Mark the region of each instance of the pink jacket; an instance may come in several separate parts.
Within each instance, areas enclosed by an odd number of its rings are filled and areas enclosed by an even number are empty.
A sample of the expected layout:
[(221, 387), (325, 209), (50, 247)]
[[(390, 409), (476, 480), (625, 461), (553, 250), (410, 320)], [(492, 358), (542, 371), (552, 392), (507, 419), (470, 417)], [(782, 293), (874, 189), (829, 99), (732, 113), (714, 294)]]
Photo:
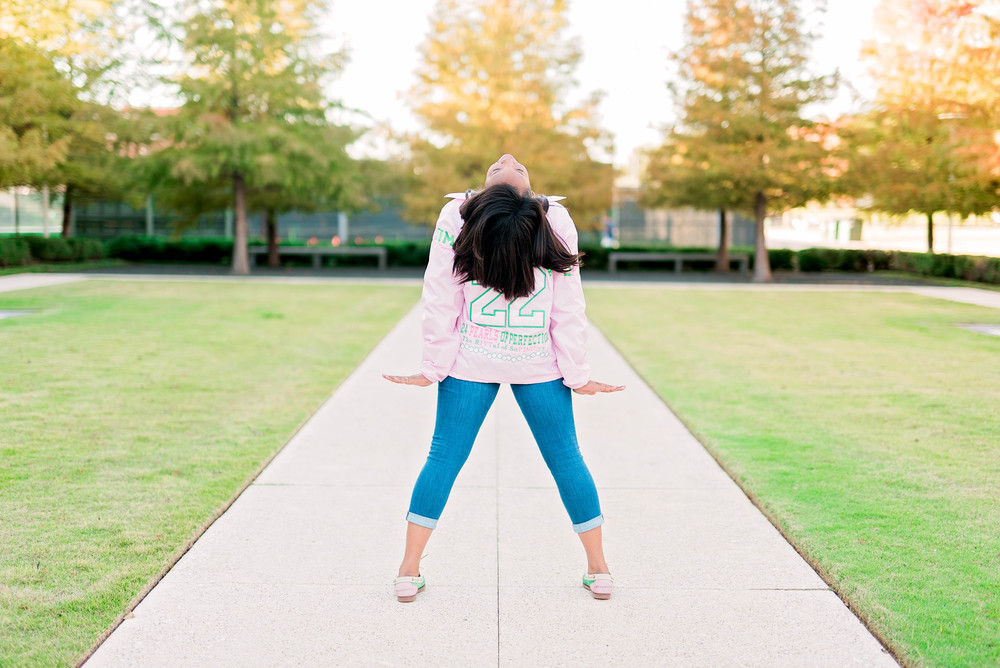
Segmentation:
[[(466, 194), (451, 194), (452, 201), (442, 208), (434, 234), (422, 290), (423, 318), (423, 358), (419, 371), (431, 381), (440, 381), (448, 376), (470, 381), (527, 384), (561, 379), (570, 388), (580, 388), (590, 380), (590, 368), (586, 361), (587, 322), (584, 296), (578, 266), (566, 274), (536, 267), (536, 289), (533, 295), (509, 302), (498, 293), (471, 281), (463, 283), (453, 275), (453, 245), (463, 225), (459, 210)], [(555, 233), (572, 253), (578, 252), (578, 233), (567, 209), (551, 198), (547, 218)]]

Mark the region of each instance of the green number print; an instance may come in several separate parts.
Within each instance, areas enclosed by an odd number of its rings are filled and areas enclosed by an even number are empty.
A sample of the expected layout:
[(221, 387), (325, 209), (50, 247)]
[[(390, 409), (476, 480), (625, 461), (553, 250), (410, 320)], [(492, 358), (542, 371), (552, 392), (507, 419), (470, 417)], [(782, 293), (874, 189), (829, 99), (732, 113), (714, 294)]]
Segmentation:
[[(529, 310), (532, 301), (547, 288), (547, 273), (543, 271), (541, 286), (529, 297), (516, 299), (508, 303), (503, 299), (502, 294), (486, 287), (470, 304), (469, 320), (474, 324), (487, 327), (534, 328), (544, 328), (546, 324), (546, 315), (544, 309), (537, 309)], [(479, 283), (474, 281), (470, 284), (474, 287), (482, 287)]]
[(542, 283), (540, 288), (528, 298), (521, 298), (511, 302), (508, 312), (509, 327), (514, 328), (544, 328), (546, 325), (546, 315), (544, 309), (528, 310), (533, 300), (547, 288), (547, 271), (541, 271)]
[[(470, 303), (470, 321), (478, 325), (490, 327), (506, 327), (508, 306), (502, 301), (502, 295), (487, 287), (483, 292)], [(481, 286), (473, 280), (472, 286)], [(494, 305), (497, 300), (501, 300), (500, 304)]]

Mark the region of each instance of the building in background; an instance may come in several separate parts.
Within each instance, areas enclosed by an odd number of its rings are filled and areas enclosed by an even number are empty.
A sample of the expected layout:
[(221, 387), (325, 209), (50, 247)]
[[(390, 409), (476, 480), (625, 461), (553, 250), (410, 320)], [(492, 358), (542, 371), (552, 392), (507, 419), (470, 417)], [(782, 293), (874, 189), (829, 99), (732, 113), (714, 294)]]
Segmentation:
[(54, 196), (49, 197), (48, 216), (45, 215), (44, 198), (42, 193), (34, 191), (29, 188), (20, 188), (0, 191), (0, 234), (46, 234), (56, 236), (62, 233), (62, 211)]
[[(690, 207), (674, 209), (644, 209), (639, 204), (644, 155), (641, 150), (635, 150), (626, 165), (620, 172), (615, 184), (612, 215), (619, 245), (651, 243), (681, 247), (700, 247), (717, 248), (720, 240), (720, 216), (718, 211), (698, 210)], [(746, 216), (731, 211), (726, 213), (729, 221), (731, 246), (752, 246), (754, 242), (754, 221)]]
[[(697, 210), (692, 208), (670, 209), (643, 209), (639, 204), (639, 188), (615, 187), (612, 215), (617, 232), (618, 245), (652, 243), (681, 247), (703, 247), (714, 248), (718, 246), (720, 237), (720, 217), (718, 211)], [(730, 246), (753, 246), (754, 221), (740, 214), (727, 212), (730, 225)]]

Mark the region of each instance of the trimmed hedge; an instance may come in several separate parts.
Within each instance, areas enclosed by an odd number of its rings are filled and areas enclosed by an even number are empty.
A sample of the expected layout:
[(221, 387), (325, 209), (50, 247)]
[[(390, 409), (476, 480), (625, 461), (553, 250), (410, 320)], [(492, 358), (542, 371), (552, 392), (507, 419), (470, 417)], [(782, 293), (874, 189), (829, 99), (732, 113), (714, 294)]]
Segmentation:
[(890, 264), (892, 253), (888, 251), (872, 250), (814, 248), (799, 250), (798, 255), (799, 270), (805, 272), (828, 271), (832, 270), (861, 272), (890, 269)]
[[(405, 267), (426, 267), (429, 257), (431, 242), (426, 240), (419, 242), (386, 242), (384, 245), (387, 251), (387, 262), (390, 266)], [(341, 258), (336, 259), (339, 263)]]
[(231, 260), (233, 244), (232, 239), (216, 238), (200, 238), (169, 240), (153, 237), (117, 237), (107, 242), (107, 256), (133, 261), (209, 263), (223, 263)]
[[(119, 237), (108, 242), (108, 256), (132, 261), (163, 262), (226, 263), (231, 261), (233, 243), (231, 239), (218, 238), (188, 239), (170, 241), (154, 237)], [(430, 241), (420, 242), (388, 242), (384, 244), (387, 250), (387, 261), (390, 266), (425, 266), (429, 258)], [(356, 264), (371, 264), (367, 258), (336, 257), (336, 262), (343, 265)], [(304, 265), (311, 265), (311, 257), (299, 258), (284, 258), (282, 262), (292, 264), (297, 261)], [(283, 246), (304, 246), (307, 244), (284, 241)], [(249, 246), (261, 246), (258, 242)]]
[(23, 238), (17, 237), (0, 238), (0, 267), (4, 267), (19, 266), (27, 264), (30, 260), (30, 252), (28, 244)]
[[(608, 269), (608, 254), (613, 251), (628, 252), (645, 252), (716, 253), (717, 249), (713, 247), (678, 247), (666, 245), (623, 245), (616, 249), (605, 248), (597, 244), (585, 243), (580, 245), (580, 250), (584, 252), (583, 265), (589, 269)], [(772, 270), (794, 270), (795, 251), (787, 249), (767, 249)], [(730, 253), (746, 253), (749, 258), (749, 265), (753, 267), (754, 253), (753, 248), (745, 247), (733, 247)], [(630, 265), (635, 265), (642, 261), (619, 263), (621, 268), (626, 269)], [(704, 264), (706, 269), (714, 267), (714, 263), (707, 260)]]
[(927, 276), (950, 278), (994, 284), (1000, 284), (1000, 258), (993, 257), (939, 254), (898, 252), (892, 254), (890, 269)]
[(19, 235), (21, 236), (0, 238), (0, 266), (21, 266), (36, 262), (48, 263), (73, 262), (102, 259), (106, 257), (105, 245), (99, 240), (90, 238), (78, 238), (46, 237), (34, 235)]
[[(171, 240), (153, 237), (119, 237), (106, 242), (90, 238), (43, 237), (39, 235), (0, 236), (0, 267), (22, 266), (35, 262), (55, 263), (116, 258), (132, 261), (229, 264), (232, 256), (232, 240), (223, 238), (198, 238)], [(924, 276), (949, 278), (1000, 285), (1000, 258), (994, 257), (851, 249), (809, 248), (799, 251), (784, 249), (768, 249), (772, 270), (799, 270), (805, 272), (839, 271), (858, 272), (893, 270)], [(715, 252), (715, 248), (630, 245), (611, 250), (592, 242), (584, 242), (579, 249), (584, 253), (583, 264), (590, 269), (607, 269), (608, 255), (612, 250), (637, 251)], [(426, 265), (430, 249), (429, 241), (391, 241), (385, 243), (388, 265), (396, 267), (421, 267)], [(337, 265), (368, 264), (366, 258), (338, 258)], [(731, 252), (747, 252), (753, 265), (752, 248), (734, 247)]]
[(927, 276), (957, 279), (994, 284), (1000, 284), (1000, 257), (920, 253), (897, 251), (811, 248), (798, 251), (799, 270), (806, 272), (833, 271), (853, 271), (857, 272), (891, 270)]
[(22, 237), (28, 244), (31, 256), (34, 260), (42, 262), (67, 262), (102, 259), (106, 256), (104, 244), (99, 240), (90, 238), (77, 238), (47, 237), (26, 235)]
[[(788, 249), (768, 249), (770, 264), (772, 270), (791, 270), (795, 269), (796, 255), (795, 251)], [(751, 267), (754, 254), (750, 252), (751, 260)]]

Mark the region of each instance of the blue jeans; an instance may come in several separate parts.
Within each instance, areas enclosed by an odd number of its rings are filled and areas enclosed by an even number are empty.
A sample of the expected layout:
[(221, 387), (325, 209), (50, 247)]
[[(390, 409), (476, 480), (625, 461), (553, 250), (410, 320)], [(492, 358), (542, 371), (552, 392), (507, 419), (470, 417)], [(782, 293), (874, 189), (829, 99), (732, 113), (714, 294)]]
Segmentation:
[[(435, 430), (428, 457), (414, 487), (406, 521), (431, 529), (435, 528), (449, 496), (457, 475), (468, 458), (477, 435), (499, 389), (499, 383), (480, 383), (448, 377), (439, 383)], [(559, 380), (534, 384), (511, 384), (512, 391), (537, 443), (543, 458), (555, 480), (561, 498), (577, 533), (588, 531), (603, 524), (596, 486), (579, 450), (573, 416), (571, 391)]]

